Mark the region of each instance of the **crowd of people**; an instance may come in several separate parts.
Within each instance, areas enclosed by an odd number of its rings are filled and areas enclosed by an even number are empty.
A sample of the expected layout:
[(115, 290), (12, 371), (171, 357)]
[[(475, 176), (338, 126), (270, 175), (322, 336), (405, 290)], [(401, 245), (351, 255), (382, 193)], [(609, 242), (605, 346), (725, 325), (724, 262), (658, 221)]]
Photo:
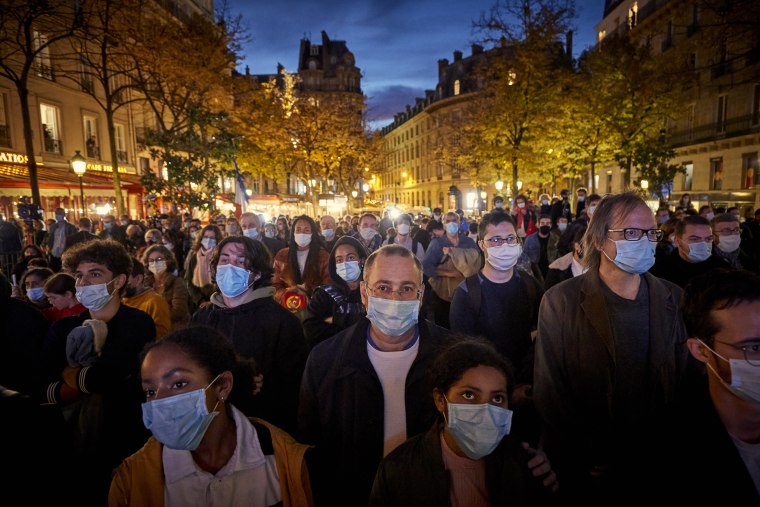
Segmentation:
[[(212, 215), (207, 223), (176, 209), (147, 222), (106, 215), (97, 226), (86, 217), (73, 226), (59, 208), (53, 221), (24, 236), (13, 222), (0, 219), (3, 242), (20, 253), (0, 274), (0, 323), (5, 350), (0, 361), (0, 395), (6, 414), (2, 429), (9, 439), (1, 461), (19, 481), (30, 466), (45, 472), (51, 486), (31, 493), (30, 499), (62, 494), (86, 505), (565, 505), (647, 500), (654, 492), (682, 501), (724, 498), (726, 483), (735, 498), (758, 503), (760, 489), (760, 210), (743, 221), (737, 209), (694, 208), (687, 195), (673, 209), (665, 203), (654, 213), (636, 191), (600, 196), (580, 189), (534, 200), (520, 193), (509, 203), (497, 196), (492, 210), (477, 216), (435, 208), (429, 216), (404, 214), (325, 216)], [(721, 481), (685, 487), (710, 466)]]

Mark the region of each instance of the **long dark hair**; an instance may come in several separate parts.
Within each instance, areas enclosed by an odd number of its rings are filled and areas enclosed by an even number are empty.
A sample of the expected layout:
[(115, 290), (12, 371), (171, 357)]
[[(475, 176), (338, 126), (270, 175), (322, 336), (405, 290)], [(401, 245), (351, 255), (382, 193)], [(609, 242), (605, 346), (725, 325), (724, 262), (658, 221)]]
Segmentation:
[[(365, 262), (369, 254), (364, 246), (360, 241), (353, 237), (346, 235), (339, 238), (334, 245), (330, 253), (329, 262), (329, 272), (334, 285), (339, 286), (345, 293), (349, 292), (349, 288), (347, 282), (337, 274), (335, 256), (336, 258), (336, 251), (339, 246), (346, 244), (353, 246), (355, 248), (360, 259)], [(362, 273), (357, 281), (363, 280), (363, 265), (362, 268)]]
[[(293, 269), (295, 279), (297, 284), (301, 283), (308, 273), (312, 279), (321, 279), (319, 263), (320, 251), (323, 247), (320, 239), (319, 228), (313, 219), (306, 215), (302, 215), (295, 218), (292, 223), (292, 227), (288, 244), (289, 248), (288, 256), (290, 264)], [(298, 246), (295, 240), (295, 232), (298, 221), (306, 221), (310, 226), (312, 239), (310, 245), (304, 268), (304, 273), (300, 273), (297, 256)]]

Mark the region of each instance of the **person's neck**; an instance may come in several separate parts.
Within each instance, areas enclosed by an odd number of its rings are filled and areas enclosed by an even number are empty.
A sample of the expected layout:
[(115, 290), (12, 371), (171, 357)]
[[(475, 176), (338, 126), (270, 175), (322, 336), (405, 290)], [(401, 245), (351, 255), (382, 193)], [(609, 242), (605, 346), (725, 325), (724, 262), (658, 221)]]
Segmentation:
[(453, 235), (453, 236), (447, 233), (446, 236), (452, 244), (457, 245), (458, 245), (459, 238), (458, 234)]
[(360, 281), (358, 280), (354, 281), (347, 281), (346, 283), (349, 289), (352, 291), (356, 290), (359, 286), (360, 285)]
[(542, 238), (548, 238), (549, 236), (548, 232), (547, 234), (543, 234), (540, 232), (538, 232), (538, 236)]
[(508, 269), (504, 271), (495, 269), (487, 260), (482, 270), (483, 276), (489, 280), (496, 283), (504, 283), (509, 281), (512, 277), (514, 273), (514, 267)]
[(605, 258), (602, 258), (599, 270), (599, 275), (601, 279), (610, 290), (622, 298), (635, 301), (641, 281), (640, 275), (629, 273), (619, 268)]
[(760, 404), (750, 402), (741, 398), (727, 389), (714, 377), (714, 373), (708, 372), (710, 397), (717, 413), (728, 433), (741, 441), (752, 444), (760, 443)]
[(121, 304), (120, 298), (118, 293), (114, 293), (113, 296), (106, 306), (97, 311), (93, 310), (88, 310), (92, 318), (106, 322), (108, 322), (115, 316), (119, 309)]
[(383, 333), (373, 325), (370, 326), (370, 335), (374, 343), (380, 351), (389, 352), (402, 351), (414, 337), (417, 330), (417, 325), (412, 326), (411, 328), (401, 335), (397, 336), (390, 336)]
[(297, 246), (297, 251), (301, 252), (309, 250), (310, 246), (311, 245), (307, 245), (305, 246)]
[(409, 236), (409, 234), (403, 234), (397, 233), (396, 237), (397, 239), (397, 241), (401, 242), (401, 241), (405, 242)]
[(229, 308), (234, 308), (246, 302), (247, 299), (250, 293), (253, 289), (250, 286), (248, 289), (238, 296), (234, 297), (228, 297), (219, 291), (225, 304)]
[(220, 412), (212, 422), (197, 449), (192, 452), (193, 459), (198, 466), (209, 473), (215, 474), (223, 467), (227, 464), (234, 453), (237, 443), (236, 427), (232, 418), (225, 411), (225, 407), (217, 408)]

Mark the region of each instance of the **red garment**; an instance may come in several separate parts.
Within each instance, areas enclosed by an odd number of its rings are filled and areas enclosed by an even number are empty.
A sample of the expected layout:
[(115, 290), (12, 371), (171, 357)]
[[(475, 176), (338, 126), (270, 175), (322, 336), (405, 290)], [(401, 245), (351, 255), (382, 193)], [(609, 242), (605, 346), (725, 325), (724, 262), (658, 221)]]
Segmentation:
[(80, 314), (87, 309), (80, 303), (78, 303), (71, 307), (60, 310), (52, 306), (41, 311), (45, 317), (51, 324), (65, 317), (76, 316)]
[(534, 215), (526, 209), (522, 208), (517, 208), (515, 212), (516, 221), (517, 229), (523, 228), (523, 221), (526, 220), (526, 214), (527, 216), (527, 224), (524, 228), (526, 235), (526, 237), (532, 234), (538, 230), (535, 221)]

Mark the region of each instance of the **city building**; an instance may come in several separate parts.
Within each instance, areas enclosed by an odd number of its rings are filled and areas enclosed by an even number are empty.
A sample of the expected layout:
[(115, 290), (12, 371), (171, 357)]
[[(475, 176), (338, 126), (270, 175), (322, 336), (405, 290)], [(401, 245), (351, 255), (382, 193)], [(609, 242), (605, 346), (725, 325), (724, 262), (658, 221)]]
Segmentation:
[[(669, 201), (674, 205), (684, 193), (690, 194), (693, 205), (739, 206), (743, 216), (760, 206), (760, 189), (758, 185), (758, 153), (760, 149), (760, 41), (750, 19), (756, 27), (760, 20), (760, 9), (757, 2), (725, 2), (722, 15), (702, 2), (694, 0), (606, 0), (603, 20), (595, 26), (599, 40), (626, 31), (637, 37), (650, 39), (656, 52), (684, 51), (689, 59), (693, 73), (692, 87), (685, 91), (691, 97), (687, 112), (682, 119), (667, 126), (667, 138), (676, 151), (674, 162), (683, 166), (685, 174), (677, 176), (670, 190)], [(620, 171), (613, 165), (609, 165), (596, 174), (599, 192), (620, 191), (622, 185)]]

